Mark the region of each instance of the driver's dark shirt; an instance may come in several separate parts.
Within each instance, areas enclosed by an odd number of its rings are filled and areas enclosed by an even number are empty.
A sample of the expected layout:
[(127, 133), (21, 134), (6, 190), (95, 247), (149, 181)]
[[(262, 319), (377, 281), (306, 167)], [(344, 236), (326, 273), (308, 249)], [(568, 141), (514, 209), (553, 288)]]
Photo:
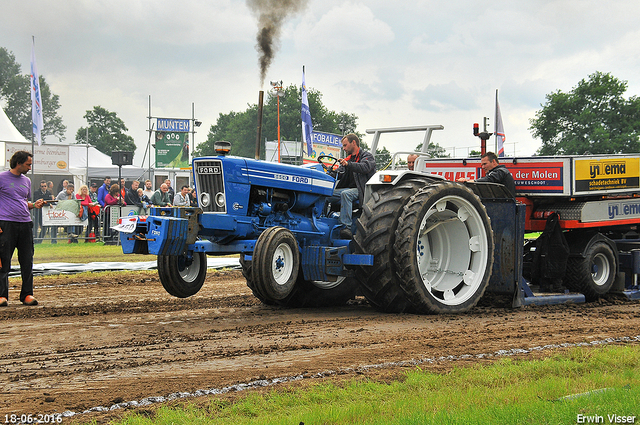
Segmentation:
[[(336, 188), (355, 188), (357, 187), (355, 179), (353, 170), (347, 168), (343, 174), (339, 177), (339, 181), (336, 185)], [(349, 161), (359, 162), (360, 158), (360, 149), (357, 155), (350, 155), (344, 159)]]

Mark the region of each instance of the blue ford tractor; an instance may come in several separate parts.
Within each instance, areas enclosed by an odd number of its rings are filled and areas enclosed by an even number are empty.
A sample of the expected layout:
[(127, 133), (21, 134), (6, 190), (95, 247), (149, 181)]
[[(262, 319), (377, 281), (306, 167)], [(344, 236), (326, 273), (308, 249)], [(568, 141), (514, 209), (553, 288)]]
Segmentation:
[[(449, 182), (438, 176), (405, 170), (380, 171), (369, 180), (353, 240), (340, 239), (341, 224), (327, 204), (337, 181), (328, 174), (332, 164), (322, 163), (300, 166), (272, 163), (227, 155), (230, 147), (223, 143), (218, 146), (218, 156), (195, 158), (192, 163), (199, 207), (152, 208), (146, 219), (140, 217), (128, 232), (120, 233), (124, 253), (145, 253), (157, 255), (159, 277), (167, 292), (177, 297), (188, 297), (198, 292), (205, 280), (207, 255), (239, 254), (243, 274), (250, 289), (263, 303), (291, 307), (317, 307), (343, 304), (359, 292), (375, 307), (383, 311), (424, 313), (463, 312), (474, 306), (490, 285), (494, 292), (514, 294), (521, 276), (522, 226), (517, 217), (519, 210), (500, 185), (486, 184), (466, 185)], [(424, 126), (407, 129), (427, 131), (423, 145), (427, 147), (432, 131), (442, 126)], [(374, 152), (380, 133), (389, 130), (383, 129), (374, 134)], [(490, 214), (497, 218), (492, 229)]]

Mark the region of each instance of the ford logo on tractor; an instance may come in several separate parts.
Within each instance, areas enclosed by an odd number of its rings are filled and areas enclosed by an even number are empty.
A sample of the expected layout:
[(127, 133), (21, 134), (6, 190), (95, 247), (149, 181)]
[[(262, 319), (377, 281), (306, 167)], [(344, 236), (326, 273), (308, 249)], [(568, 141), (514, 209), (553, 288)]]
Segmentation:
[(219, 166), (198, 166), (197, 169), (198, 174), (221, 174), (221, 170)]

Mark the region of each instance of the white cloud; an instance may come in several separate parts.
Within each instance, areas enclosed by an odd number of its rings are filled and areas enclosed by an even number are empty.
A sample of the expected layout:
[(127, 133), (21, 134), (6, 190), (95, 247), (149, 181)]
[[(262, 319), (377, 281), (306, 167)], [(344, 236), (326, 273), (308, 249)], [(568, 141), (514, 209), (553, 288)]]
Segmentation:
[(479, 106), (475, 103), (473, 93), (460, 87), (453, 81), (446, 84), (436, 85), (429, 85), (423, 90), (413, 92), (414, 98), (414, 105), (419, 108), (432, 111), (461, 110), (473, 110)]
[[(597, 69), (629, 82), (628, 96), (640, 95), (640, 31), (636, 24), (640, 3), (634, 0), (603, 2), (592, 0), (539, 0), (534, 2), (450, 0), (444, 3), (433, 0), (348, 0), (308, 0), (306, 9), (289, 17), (283, 24), (280, 46), (266, 79), (281, 79), (287, 84), (300, 84), (302, 65), (306, 65), (307, 85), (321, 92), (328, 109), (358, 114), (361, 132), (368, 128), (441, 123), (446, 127), (433, 138), (458, 155), (478, 143), (471, 133), (471, 124), (493, 116), (495, 89), (499, 89), (509, 153), (532, 154), (540, 143), (531, 138), (528, 122), (548, 93), (557, 90), (567, 91)], [(62, 119), (68, 127), (67, 141), (72, 143), (85, 111), (98, 104), (119, 114), (140, 146), (146, 145), (148, 95), (152, 96), (153, 115), (191, 117), (191, 103), (195, 102), (197, 118), (204, 122), (195, 138), (202, 141), (220, 113), (244, 110), (248, 104), (256, 104), (259, 80), (255, 39), (258, 24), (244, 1), (234, 0), (59, 0), (54, 2), (42, 0), (5, 0), (0, 18), (0, 45), (14, 52), (25, 73), (28, 68), (32, 34), (35, 38), (39, 70), (60, 98)], [(393, 137), (387, 146), (405, 150), (418, 144)]]
[(370, 51), (376, 48), (388, 45), (395, 37), (394, 32), (390, 26), (381, 19), (376, 16), (370, 8), (361, 3), (346, 2), (332, 8), (324, 14), (316, 21), (311, 13), (305, 15), (305, 19), (297, 28), (295, 32), (295, 43), (298, 50), (307, 51), (324, 56), (337, 52), (357, 52)]

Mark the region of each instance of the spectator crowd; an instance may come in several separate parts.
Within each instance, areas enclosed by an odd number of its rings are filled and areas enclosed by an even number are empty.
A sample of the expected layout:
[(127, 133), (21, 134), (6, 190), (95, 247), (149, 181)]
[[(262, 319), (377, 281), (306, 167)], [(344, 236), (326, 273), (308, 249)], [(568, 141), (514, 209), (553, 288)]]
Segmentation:
[[(171, 184), (171, 180), (167, 179), (154, 191), (152, 180), (146, 179), (142, 188), (140, 181), (134, 180), (128, 184), (123, 177), (119, 183), (112, 183), (112, 179), (107, 175), (101, 185), (94, 183), (83, 185), (76, 191), (74, 185), (67, 180), (63, 180), (54, 196), (53, 182), (42, 180), (39, 188), (33, 195), (33, 202), (42, 199), (46, 204), (69, 200), (80, 200), (78, 216), (80, 220), (87, 220), (87, 226), (69, 226), (64, 229), (69, 243), (77, 243), (83, 232), (85, 242), (95, 242), (100, 233), (100, 227), (105, 242), (109, 243), (114, 241), (116, 235), (110, 228), (110, 218), (111, 208), (115, 206), (130, 206), (138, 208), (137, 213), (141, 215), (147, 214), (147, 209), (151, 206), (166, 207), (176, 206), (197, 207), (197, 201), (196, 190), (184, 184), (176, 194)], [(35, 243), (40, 243), (50, 234), (52, 244), (57, 243), (60, 226), (43, 226), (42, 209), (33, 209), (33, 233)]]

